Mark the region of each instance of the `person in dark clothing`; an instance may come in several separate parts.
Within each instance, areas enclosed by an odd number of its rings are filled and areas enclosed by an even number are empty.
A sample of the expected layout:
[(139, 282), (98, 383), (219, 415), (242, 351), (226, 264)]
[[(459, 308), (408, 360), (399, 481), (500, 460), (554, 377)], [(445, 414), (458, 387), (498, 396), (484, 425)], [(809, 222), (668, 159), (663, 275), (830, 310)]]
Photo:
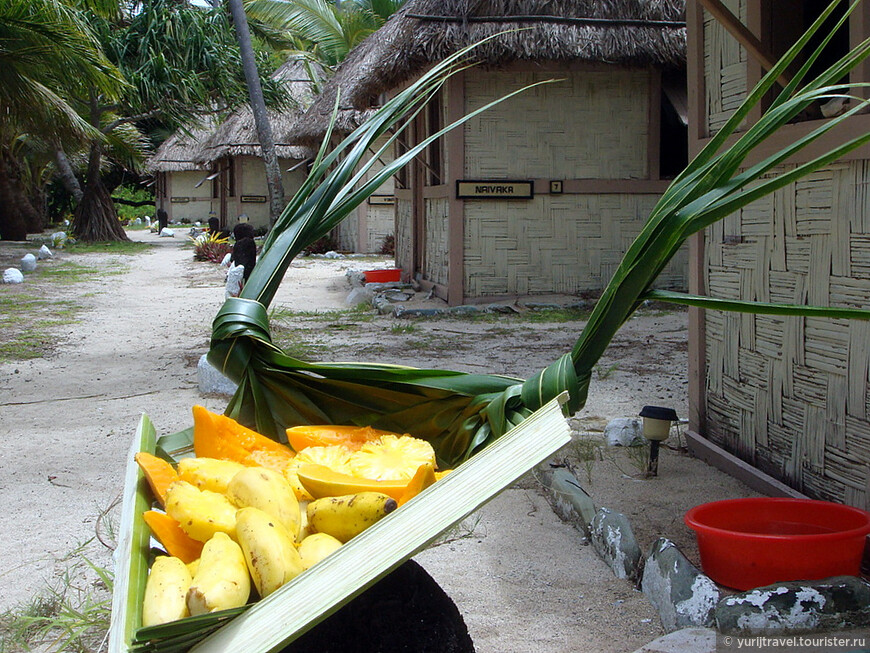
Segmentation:
[(255, 231), (254, 227), (249, 223), (239, 223), (234, 227), (233, 232), (235, 243), (233, 247), (231, 258), (231, 262), (237, 265), (244, 266), (244, 280), (247, 281), (256, 262), (257, 253), (254, 239)]
[(215, 233), (220, 233), (220, 225), (218, 217), (211, 217), (208, 221), (208, 227), (210, 232)]
[(157, 210), (157, 216), (159, 232), (168, 226), (168, 215), (166, 211), (162, 208)]

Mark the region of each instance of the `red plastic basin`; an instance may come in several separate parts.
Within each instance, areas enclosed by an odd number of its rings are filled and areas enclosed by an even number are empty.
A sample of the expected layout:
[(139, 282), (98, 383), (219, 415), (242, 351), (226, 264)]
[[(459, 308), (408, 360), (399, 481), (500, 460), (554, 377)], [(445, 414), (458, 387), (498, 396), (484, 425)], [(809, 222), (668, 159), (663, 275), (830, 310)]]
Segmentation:
[(696, 506), (686, 513), (684, 523), (696, 533), (703, 572), (718, 583), (734, 589), (745, 590), (790, 580), (815, 580), (840, 575), (859, 575), (866, 535), (870, 532), (870, 513), (856, 508), (826, 501), (767, 497), (717, 501)]
[(384, 269), (364, 271), (365, 278), (367, 283), (371, 283), (396, 282), (400, 281), (401, 269), (393, 268), (395, 269)]

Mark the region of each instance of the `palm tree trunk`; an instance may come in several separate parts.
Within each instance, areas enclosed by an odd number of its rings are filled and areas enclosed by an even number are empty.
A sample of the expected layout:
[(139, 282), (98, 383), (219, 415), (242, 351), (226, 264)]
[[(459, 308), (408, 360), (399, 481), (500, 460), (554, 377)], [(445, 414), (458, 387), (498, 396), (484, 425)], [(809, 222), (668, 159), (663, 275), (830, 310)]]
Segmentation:
[(110, 195), (102, 180), (100, 169), (102, 153), (101, 144), (95, 142), (91, 144), (86, 183), (82, 198), (74, 211), (72, 232), (74, 237), (85, 242), (125, 241), (129, 240), (118, 218), (118, 214)]
[(29, 225), (41, 225), (41, 218), (30, 202), (13, 166), (5, 154), (0, 151), (0, 240), (21, 241), (26, 240)]
[(55, 159), (58, 169), (58, 176), (66, 190), (72, 195), (76, 203), (80, 203), (83, 196), (83, 191), (63, 148), (58, 145), (55, 149)]
[(284, 208), (282, 179), (267, 111), (254, 56), (247, 20), (241, 0), (227, 0), (232, 16), (240, 49), (242, 63), (250, 98), (250, 102), (265, 165), (267, 186), (270, 203), (270, 225), (274, 225)]

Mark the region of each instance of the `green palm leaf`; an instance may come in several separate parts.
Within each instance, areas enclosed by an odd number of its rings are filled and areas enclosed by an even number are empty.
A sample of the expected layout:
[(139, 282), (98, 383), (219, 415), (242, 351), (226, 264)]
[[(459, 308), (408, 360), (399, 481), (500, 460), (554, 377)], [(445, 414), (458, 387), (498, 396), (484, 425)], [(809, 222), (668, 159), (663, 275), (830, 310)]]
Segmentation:
[[(724, 150), (724, 144), (817, 31), (836, 5), (835, 1), (753, 90), (722, 129), (665, 192), (607, 286), (571, 352), (527, 381), (494, 375), (482, 375), (373, 364), (309, 363), (286, 356), (271, 340), (265, 310), (294, 255), (334, 227), (385, 180), (430, 143), (429, 139), (388, 165), (368, 184), (358, 185), (373, 160), (365, 153), (384, 134), (397, 134), (450, 75), (463, 68), (467, 49), (444, 61), (394, 98), (331, 152), (321, 151), (310, 175), (268, 237), (263, 254), (240, 298), (228, 300), (215, 319), (209, 360), (240, 385), (226, 413), (276, 439), (283, 439), (286, 426), (310, 423), (358, 424), (411, 433), (431, 440), (442, 463), (454, 466), (511, 428), (548, 400), (567, 390), (570, 395), (569, 412), (584, 406), (592, 371), (617, 330), (647, 297), (698, 303), (702, 299), (650, 292), (653, 281), (689, 236), (747, 204), (827, 164), (870, 140), (870, 135), (854, 139), (785, 173), (766, 178), (793, 155), (869, 104), (856, 98), (854, 108), (757, 164), (742, 169), (749, 155), (763, 142), (814, 101), (848, 93), (849, 88), (836, 82), (869, 54), (870, 41), (862, 43), (823, 74), (799, 87), (813, 60), (819, 55), (827, 39), (817, 48), (760, 120)], [(869, 319), (870, 311), (763, 305), (744, 302), (716, 303), (710, 300), (707, 307)]]

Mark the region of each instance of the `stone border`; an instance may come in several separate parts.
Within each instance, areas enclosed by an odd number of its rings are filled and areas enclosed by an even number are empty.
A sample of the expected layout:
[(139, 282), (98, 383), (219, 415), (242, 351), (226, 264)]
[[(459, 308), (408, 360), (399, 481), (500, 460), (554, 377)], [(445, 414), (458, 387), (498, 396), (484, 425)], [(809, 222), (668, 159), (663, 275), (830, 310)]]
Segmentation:
[(563, 467), (553, 467), (547, 461), (537, 468), (536, 476), (545, 488), (553, 509), (561, 519), (574, 525), (618, 578), (629, 580), (645, 594), (657, 611), (667, 633), (694, 628), (709, 628), (721, 633), (760, 635), (819, 632), (870, 627), (870, 583), (858, 577), (845, 576), (809, 582), (803, 581), (784, 582), (743, 592), (725, 594), (715, 582), (695, 567), (672, 541), (660, 537), (643, 555), (626, 516), (603, 507), (598, 508), (573, 474)]

